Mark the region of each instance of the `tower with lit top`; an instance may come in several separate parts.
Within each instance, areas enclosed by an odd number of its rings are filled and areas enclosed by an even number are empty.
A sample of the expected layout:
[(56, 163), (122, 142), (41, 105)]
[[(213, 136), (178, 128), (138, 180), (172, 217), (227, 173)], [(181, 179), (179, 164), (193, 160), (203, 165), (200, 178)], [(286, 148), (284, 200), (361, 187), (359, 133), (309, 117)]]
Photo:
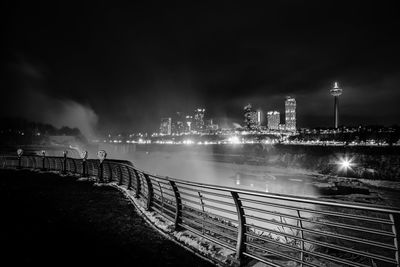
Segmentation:
[(339, 102), (339, 97), (342, 93), (342, 89), (339, 87), (338, 82), (335, 82), (333, 88), (330, 89), (330, 92), (333, 97), (334, 95), (334, 127), (335, 129), (338, 128), (339, 120), (339, 112), (338, 108)]

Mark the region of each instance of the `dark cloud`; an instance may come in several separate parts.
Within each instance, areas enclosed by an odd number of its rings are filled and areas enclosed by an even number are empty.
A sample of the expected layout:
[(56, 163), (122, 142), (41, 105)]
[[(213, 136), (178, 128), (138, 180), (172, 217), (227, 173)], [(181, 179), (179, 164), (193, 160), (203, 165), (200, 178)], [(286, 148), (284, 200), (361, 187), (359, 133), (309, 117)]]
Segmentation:
[[(179, 110), (188, 112), (197, 106), (206, 107), (209, 116), (240, 123), (242, 106), (250, 102), (256, 107), (264, 110), (275, 109), (283, 111), (284, 95), (291, 94), (298, 99), (298, 118), (300, 126), (331, 125), (332, 100), (329, 94), (329, 88), (334, 80), (340, 81), (345, 89), (340, 103), (342, 122), (352, 125), (370, 123), (390, 124), (397, 123), (400, 113), (395, 100), (398, 95), (400, 66), (399, 37), (399, 19), (394, 7), (361, 1), (341, 3), (337, 1), (283, 1), (262, 7), (239, 6), (226, 2), (210, 5), (183, 6), (175, 7), (134, 4), (116, 7), (106, 2), (84, 4), (30, 3), (6, 2), (3, 9), (5, 50), (2, 68), (3, 88), (13, 88), (15, 97), (28, 99), (19, 79), (21, 73), (25, 73), (24, 81), (50, 100), (68, 100), (82, 107), (91, 107), (93, 113), (98, 115), (99, 128), (121, 131), (157, 129), (159, 118)], [(1, 102), (7, 116), (11, 113), (14, 98), (9, 97)], [(29, 64), (39, 67), (30, 69)]]

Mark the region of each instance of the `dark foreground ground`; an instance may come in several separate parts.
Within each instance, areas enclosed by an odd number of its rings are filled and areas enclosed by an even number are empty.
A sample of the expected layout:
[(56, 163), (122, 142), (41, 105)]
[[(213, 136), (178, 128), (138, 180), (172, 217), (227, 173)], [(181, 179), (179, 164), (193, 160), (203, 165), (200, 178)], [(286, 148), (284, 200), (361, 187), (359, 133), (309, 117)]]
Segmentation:
[(124, 198), (120, 192), (115, 189), (107, 187), (97, 187), (88, 182), (77, 182), (74, 178), (63, 177), (53, 174), (40, 174), (28, 171), (0, 170), (0, 238), (2, 245), (0, 249), (0, 262), (2, 266), (6, 262), (16, 265), (29, 266), (89, 265), (94, 266), (98, 265), (119, 266), (123, 264), (130, 266), (212, 266), (204, 261), (162, 236), (150, 227), (145, 222), (136, 212), (128, 200)]

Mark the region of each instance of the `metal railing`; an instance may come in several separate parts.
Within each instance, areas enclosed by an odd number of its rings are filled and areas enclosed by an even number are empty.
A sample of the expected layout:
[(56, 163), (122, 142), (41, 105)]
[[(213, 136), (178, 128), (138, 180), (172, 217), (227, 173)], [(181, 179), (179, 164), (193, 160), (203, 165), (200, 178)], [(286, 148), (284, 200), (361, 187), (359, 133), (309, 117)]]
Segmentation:
[(196, 183), (152, 175), (134, 167), (131, 162), (106, 159), (102, 162), (92, 159), (86, 160), (63, 157), (48, 157), (44, 156), (24, 156), (18, 157), (0, 156), (0, 167), (25, 168), (38, 169), (78, 174), (98, 177), (99, 182), (114, 182), (135, 192), (135, 197), (143, 200), (145, 209), (154, 211), (173, 224), (176, 231), (187, 230), (232, 251), (238, 263), (243, 264), (251, 260), (260, 261), (272, 266), (399, 266), (399, 239), (400, 209), (338, 201), (333, 201), (260, 192)]

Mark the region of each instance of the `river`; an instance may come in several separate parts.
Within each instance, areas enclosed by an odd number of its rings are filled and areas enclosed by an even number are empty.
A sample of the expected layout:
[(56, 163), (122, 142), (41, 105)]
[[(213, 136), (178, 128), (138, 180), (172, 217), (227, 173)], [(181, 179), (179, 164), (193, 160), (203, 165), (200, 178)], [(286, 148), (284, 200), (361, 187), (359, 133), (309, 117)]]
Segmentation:
[(148, 149), (138, 148), (134, 145), (119, 145), (101, 144), (100, 149), (106, 150), (109, 158), (122, 159), (132, 161), (135, 166), (141, 169), (160, 176), (167, 176), (179, 179), (201, 183), (256, 190), (259, 191), (302, 196), (315, 196), (314, 178), (313, 173), (299, 169), (281, 168), (274, 166), (257, 166), (232, 162), (226, 162), (216, 161), (213, 153), (205, 148), (200, 151), (194, 150), (189, 147), (181, 149), (157, 149), (147, 146)]

